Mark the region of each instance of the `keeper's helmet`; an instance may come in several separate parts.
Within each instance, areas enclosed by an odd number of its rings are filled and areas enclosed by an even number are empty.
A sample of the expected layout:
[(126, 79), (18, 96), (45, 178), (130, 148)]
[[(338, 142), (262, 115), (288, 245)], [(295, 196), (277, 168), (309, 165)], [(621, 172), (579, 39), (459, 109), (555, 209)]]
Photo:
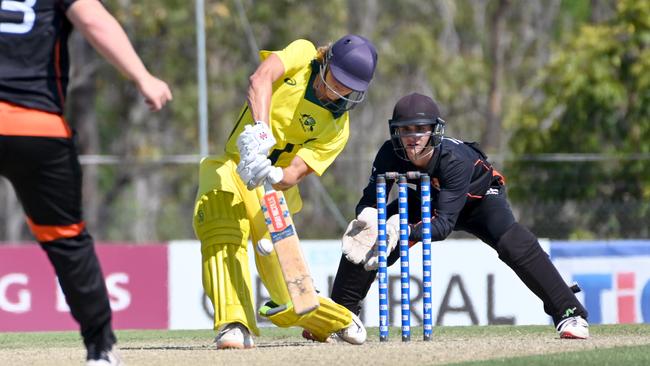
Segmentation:
[[(389, 121), (389, 127), (392, 144), (397, 155), (404, 160), (409, 160), (403, 141), (403, 138), (410, 137), (418, 137), (429, 136), (425, 149), (418, 153), (418, 158), (430, 153), (441, 144), (445, 129), (445, 122), (440, 116), (439, 106), (430, 97), (417, 93), (413, 93), (401, 98), (395, 105), (392, 117)], [(406, 133), (400, 128), (409, 126), (432, 126), (424, 131), (411, 131)]]
[[(377, 53), (373, 44), (367, 39), (361, 36), (351, 34), (343, 37), (336, 41), (329, 49), (325, 56), (323, 65), (320, 69), (320, 78), (327, 88), (340, 98), (336, 101), (322, 101), (328, 108), (334, 112), (341, 112), (349, 110), (353, 108), (364, 100), (366, 92), (374, 75), (377, 63)], [(328, 71), (330, 71), (335, 80), (353, 91), (347, 95), (341, 95), (334, 90), (326, 81), (325, 76)]]

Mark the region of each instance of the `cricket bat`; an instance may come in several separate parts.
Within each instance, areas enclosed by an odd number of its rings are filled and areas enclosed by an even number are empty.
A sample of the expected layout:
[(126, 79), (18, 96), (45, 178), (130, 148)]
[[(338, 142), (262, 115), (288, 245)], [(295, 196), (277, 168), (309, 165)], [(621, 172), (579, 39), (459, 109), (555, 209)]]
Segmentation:
[(266, 182), (264, 185), (265, 193), (260, 203), (271, 238), (283, 275), (296, 314), (303, 315), (316, 309), (319, 305), (319, 301), (308, 266), (301, 249), (299, 241), (283, 192), (274, 190), (270, 183)]

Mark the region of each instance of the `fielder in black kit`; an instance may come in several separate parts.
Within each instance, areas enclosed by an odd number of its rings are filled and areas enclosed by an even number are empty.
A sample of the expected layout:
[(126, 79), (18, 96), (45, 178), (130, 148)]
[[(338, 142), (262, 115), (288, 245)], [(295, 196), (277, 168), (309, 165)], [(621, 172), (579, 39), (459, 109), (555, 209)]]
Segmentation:
[[(469, 143), (444, 136), (445, 123), (440, 117), (439, 108), (431, 98), (414, 92), (400, 99), (396, 105), (389, 126), (391, 138), (382, 145), (374, 161), (370, 178), (356, 209), (357, 218), (351, 222), (343, 237), (343, 253), (332, 289), (332, 299), (358, 315), (360, 306), (377, 274), (377, 244), (376, 176), (383, 173), (417, 171), (427, 173), (431, 178), (431, 205), (432, 209), (431, 232), (432, 241), (444, 241), (455, 229), (471, 233), (497, 251), (499, 258), (511, 268), (531, 291), (544, 302), (544, 311), (552, 317), (561, 338), (587, 339), (589, 335), (586, 309), (582, 306), (541, 247), (535, 235), (515, 220), (507, 199), (504, 177), (491, 166), (486, 156), (475, 143)], [(386, 229), (389, 253), (388, 266), (398, 259), (399, 220), (396, 200), (388, 205)], [(422, 237), (419, 206), (420, 194), (409, 188), (409, 237), (410, 245), (420, 241)]]
[[(10, 181), (25, 211), (27, 223), (33, 235), (47, 255), (54, 269), (72, 315), (79, 324), (82, 338), (87, 351), (87, 365), (118, 365), (122, 362), (113, 349), (116, 339), (112, 327), (112, 313), (100, 264), (95, 251), (93, 239), (87, 230), (82, 213), (82, 176), (74, 133), (64, 117), (64, 108), (69, 76), (68, 38), (74, 26), (88, 41), (125, 76), (134, 82), (152, 111), (160, 110), (172, 97), (167, 84), (151, 75), (140, 60), (122, 28), (98, 0), (26, 0), (22, 1), (1, 1), (0, 18), (0, 175)], [(82, 69), (88, 65), (77, 65)]]

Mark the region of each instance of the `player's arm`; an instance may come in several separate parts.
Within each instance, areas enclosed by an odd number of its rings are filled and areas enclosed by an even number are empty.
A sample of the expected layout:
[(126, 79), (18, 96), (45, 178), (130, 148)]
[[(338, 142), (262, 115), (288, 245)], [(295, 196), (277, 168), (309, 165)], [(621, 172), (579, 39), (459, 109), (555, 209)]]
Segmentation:
[(255, 71), (249, 78), (249, 85), (247, 95), (247, 101), (254, 121), (261, 121), (269, 125), (270, 107), (272, 92), (272, 84), (285, 74), (285, 69), (280, 57), (274, 54), (270, 54), (258, 67)]
[[(454, 160), (447, 165), (444, 174), (440, 181), (441, 189), (438, 198), (437, 205), (432, 202), (432, 206), (436, 208), (437, 217), (431, 219), (431, 229), (432, 241), (439, 241), (443, 240), (449, 236), (453, 230), (459, 215), (465, 204), (473, 170), (473, 164), (468, 161)], [(420, 241), (422, 237), (416, 238), (414, 236), (413, 241)]]
[(283, 168), (283, 177), (281, 181), (273, 185), (274, 189), (285, 190), (297, 184), (305, 177), (314, 171), (307, 165), (303, 159), (296, 155), (289, 166)]
[(152, 110), (159, 110), (173, 97), (166, 83), (156, 78), (150, 74), (135, 51), (124, 30), (114, 17), (109, 13), (98, 0), (78, 0), (72, 4), (65, 14), (72, 23), (101, 55), (128, 78), (133, 81), (146, 100)]

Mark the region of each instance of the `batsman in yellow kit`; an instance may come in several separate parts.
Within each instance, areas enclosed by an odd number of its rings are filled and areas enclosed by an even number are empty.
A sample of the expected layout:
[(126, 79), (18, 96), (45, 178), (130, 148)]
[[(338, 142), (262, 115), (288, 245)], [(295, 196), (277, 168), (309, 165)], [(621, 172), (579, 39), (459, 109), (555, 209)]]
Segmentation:
[(337, 338), (353, 344), (362, 344), (366, 337), (365, 329), (356, 315), (327, 298), (318, 296), (319, 307), (303, 316), (295, 313), (267, 227), (260, 204), (265, 184), (272, 184), (273, 189), (283, 191), (289, 211), (293, 214), (301, 209), (302, 204), (297, 185), (308, 174), (322, 175), (343, 149), (349, 137), (349, 110), (362, 102), (373, 77), (377, 62), (376, 49), (370, 41), (358, 35), (346, 35), (332, 44), (318, 49), (308, 40), (296, 40), (280, 51), (260, 51), (262, 62), (251, 76), (246, 104), (240, 113), (222, 156), (205, 158), (200, 162), (199, 187), (193, 218), (194, 231), (201, 242), (203, 286), (214, 307), (214, 328), (217, 332), (216, 343), (218, 349), (255, 347), (252, 334), (259, 335), (255, 314), (249, 263), (248, 239), (252, 239), (257, 270), (272, 300), (260, 309), (260, 314), (280, 327), (299, 326), (306, 330), (302, 333), (308, 338), (323, 342)]

